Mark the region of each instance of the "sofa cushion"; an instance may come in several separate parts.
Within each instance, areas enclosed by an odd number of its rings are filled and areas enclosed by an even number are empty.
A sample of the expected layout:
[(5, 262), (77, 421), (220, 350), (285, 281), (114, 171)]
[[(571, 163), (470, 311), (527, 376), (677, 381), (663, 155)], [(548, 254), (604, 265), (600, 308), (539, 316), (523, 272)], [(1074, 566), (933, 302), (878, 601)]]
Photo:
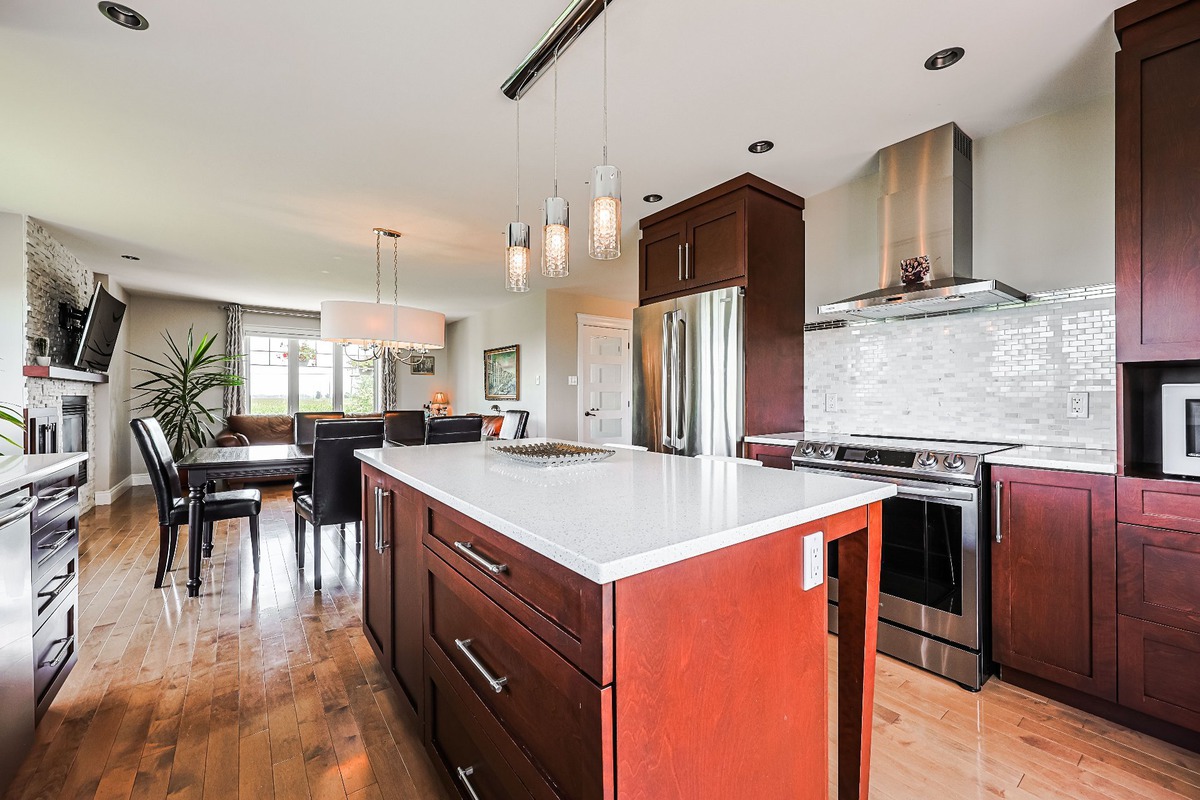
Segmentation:
[(230, 432), (243, 435), (250, 445), (269, 444), (294, 444), (293, 421), (291, 415), (230, 415), (226, 421), (226, 427)]

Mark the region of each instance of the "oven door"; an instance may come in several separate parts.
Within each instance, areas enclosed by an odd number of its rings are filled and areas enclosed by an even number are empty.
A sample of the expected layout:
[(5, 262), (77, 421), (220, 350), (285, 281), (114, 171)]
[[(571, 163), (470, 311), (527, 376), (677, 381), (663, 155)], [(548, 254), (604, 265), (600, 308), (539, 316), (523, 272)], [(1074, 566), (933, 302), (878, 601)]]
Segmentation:
[[(981, 489), (977, 488), (796, 466), (794, 470), (889, 482), (897, 486), (898, 495), (883, 501), (880, 619), (976, 650), (981, 648), (979, 615), (982, 608), (979, 541)], [(838, 602), (836, 547), (830, 545), (827, 570), (830, 602)]]

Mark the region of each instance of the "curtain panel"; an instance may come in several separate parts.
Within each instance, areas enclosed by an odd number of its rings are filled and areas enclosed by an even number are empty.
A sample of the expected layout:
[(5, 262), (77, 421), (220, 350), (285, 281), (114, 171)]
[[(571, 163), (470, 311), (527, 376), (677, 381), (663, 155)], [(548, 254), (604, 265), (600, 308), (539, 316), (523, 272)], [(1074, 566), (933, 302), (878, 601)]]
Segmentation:
[(225, 417), (247, 413), (245, 380), (247, 376), (247, 361), (242, 307), (237, 304), (231, 304), (225, 307), (227, 311), (226, 342), (226, 353), (232, 360), (227, 363), (227, 373), (241, 378), (241, 384), (234, 386), (224, 387), (223, 412)]

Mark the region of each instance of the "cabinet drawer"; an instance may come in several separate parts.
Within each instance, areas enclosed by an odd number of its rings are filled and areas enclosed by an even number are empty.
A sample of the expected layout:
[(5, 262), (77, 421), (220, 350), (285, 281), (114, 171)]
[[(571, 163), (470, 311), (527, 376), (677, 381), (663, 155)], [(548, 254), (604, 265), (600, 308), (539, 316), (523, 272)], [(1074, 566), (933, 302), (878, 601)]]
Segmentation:
[(71, 475), (44, 485), (40, 484), (34, 488), (39, 499), (39, 503), (32, 516), (31, 521), (32, 530), (36, 533), (42, 527), (50, 521), (65, 512), (72, 510), (77, 506), (78, 490), (75, 484), (75, 477)]
[(443, 769), (443, 776), (460, 796), (482, 800), (522, 800), (532, 797), (488, 738), (437, 667), (427, 662), (425, 684), (425, 746), (433, 761)]
[(1200, 533), (1200, 482), (1122, 477), (1117, 479), (1118, 489), (1118, 520), (1123, 523), (1188, 531), (1194, 533)]
[(1118, 528), (1118, 609), (1121, 614), (1200, 633), (1200, 534), (1170, 531), (1123, 524)]
[(791, 459), (795, 448), (788, 445), (769, 445), (758, 443), (752, 443), (746, 442), (744, 446), (744, 457), (760, 461), (767, 467), (788, 470), (792, 470), (793, 466)]
[(53, 568), (47, 570), (43, 578), (34, 581), (33, 614), (34, 631), (38, 630), (61, 604), (68, 601), (73, 604), (77, 595), (78, 563), (77, 553), (72, 547), (72, 551), (63, 553), (61, 558), (57, 558), (52, 561)]
[(39, 719), (51, 702), (77, 659), (77, 604), (63, 602), (34, 635), (34, 682), (36, 710)]
[(602, 685), (611, 682), (611, 585), (598, 585), (443, 505), (430, 501), (424, 543), (487, 595), (557, 651)]
[(78, 552), (78, 527), (76, 510), (69, 507), (31, 536), (31, 545), (32, 575), (35, 586), (56, 565), (65, 552)]
[(599, 688), (432, 552), (426, 551), (427, 585), (426, 651), (454, 683), (457, 678), (499, 723), (560, 796), (577, 800), (606, 797), (604, 752), (611, 752), (612, 721), (611, 690)]
[(1119, 701), (1124, 706), (1195, 731), (1200, 731), (1200, 682), (1196, 678), (1196, 668), (1200, 661), (1200, 634), (1120, 615), (1118, 625), (1120, 661), (1119, 666)]

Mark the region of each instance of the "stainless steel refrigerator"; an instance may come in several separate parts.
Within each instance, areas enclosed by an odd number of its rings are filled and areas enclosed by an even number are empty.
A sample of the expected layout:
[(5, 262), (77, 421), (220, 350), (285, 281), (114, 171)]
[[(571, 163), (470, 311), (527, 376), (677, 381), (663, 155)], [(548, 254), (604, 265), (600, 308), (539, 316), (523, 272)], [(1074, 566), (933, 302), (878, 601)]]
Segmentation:
[(744, 431), (744, 299), (741, 288), (733, 287), (656, 303), (634, 309), (633, 377), (634, 385), (633, 443), (660, 452), (692, 456), (700, 454), (735, 456)]

